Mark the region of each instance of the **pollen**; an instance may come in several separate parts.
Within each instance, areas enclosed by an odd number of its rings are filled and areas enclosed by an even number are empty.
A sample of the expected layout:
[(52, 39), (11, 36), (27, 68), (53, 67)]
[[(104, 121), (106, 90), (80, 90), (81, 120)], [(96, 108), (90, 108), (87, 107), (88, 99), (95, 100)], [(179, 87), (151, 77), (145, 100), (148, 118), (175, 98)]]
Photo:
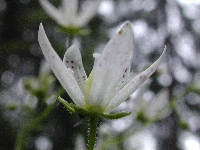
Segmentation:
[(74, 63), (74, 61), (71, 61), (71, 63)]

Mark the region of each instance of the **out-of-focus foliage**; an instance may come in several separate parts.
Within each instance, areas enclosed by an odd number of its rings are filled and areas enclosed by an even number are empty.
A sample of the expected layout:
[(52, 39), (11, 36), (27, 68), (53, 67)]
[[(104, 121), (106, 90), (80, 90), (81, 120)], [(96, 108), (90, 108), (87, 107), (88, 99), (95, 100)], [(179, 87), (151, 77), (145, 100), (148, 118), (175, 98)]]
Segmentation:
[[(123, 119), (111, 121), (103, 120), (99, 127), (99, 140), (97, 144), (97, 148), (101, 149), (105, 147), (108, 149), (147, 149), (172, 150), (176, 150), (180, 149), (187, 150), (191, 149), (198, 150), (200, 146), (200, 116), (200, 48), (200, 3), (184, 3), (180, 0), (104, 0), (100, 6), (96, 17), (90, 21), (87, 27), (92, 30), (91, 34), (83, 37), (76, 37), (73, 42), (79, 45), (83, 58), (83, 63), (88, 75), (93, 67), (93, 60), (92, 55), (94, 51), (101, 52), (105, 43), (106, 43), (117, 27), (127, 20), (131, 22), (135, 33), (134, 50), (132, 58), (132, 68), (135, 72), (143, 70), (156, 60), (166, 44), (168, 50), (165, 62), (160, 66), (158, 70), (149, 81), (147, 88), (141, 97), (141, 101), (136, 100), (137, 93), (118, 108), (120, 109), (125, 108), (134, 110), (132, 115)], [(46, 32), (53, 46), (60, 56), (62, 57), (66, 49), (66, 35), (56, 32), (56, 23), (49, 18), (42, 9), (37, 0), (0, 0), (0, 56), (1, 60), (0, 69), (0, 131), (0, 148), (6, 150), (12, 150), (15, 143), (16, 136), (24, 115), (21, 108), (16, 110), (16, 105), (9, 105), (17, 102), (21, 102), (26, 98), (27, 90), (22, 91), (23, 85), (19, 88), (19, 83), (25, 78), (34, 76), (38, 77), (40, 64), (43, 58), (37, 39), (38, 26), (41, 21), (45, 27)], [(61, 150), (74, 148), (74, 143), (78, 147), (84, 143), (79, 135), (77, 142), (76, 140), (79, 133), (87, 138), (87, 117), (80, 121), (80, 116), (71, 116), (59, 103), (44, 121), (42, 128), (32, 134), (28, 139), (27, 150), (38, 149), (38, 150), (49, 149)], [(156, 100), (163, 91), (168, 91), (167, 97), (168, 103), (170, 109), (152, 124), (150, 116), (154, 116), (154, 111), (160, 107), (164, 107), (165, 100), (161, 101)], [(56, 85), (52, 85), (52, 91), (57, 92), (61, 85), (56, 81)], [(58, 7), (60, 0), (49, 0)], [(149, 105), (156, 106), (156, 108), (150, 111)], [(65, 99), (71, 101), (68, 96), (64, 94)], [(141, 103), (136, 103), (144, 101), (146, 106)], [(84, 0), (79, 0), (81, 5)], [(79, 140), (82, 144), (76, 144)], [(155, 105), (151, 104), (156, 101)]]

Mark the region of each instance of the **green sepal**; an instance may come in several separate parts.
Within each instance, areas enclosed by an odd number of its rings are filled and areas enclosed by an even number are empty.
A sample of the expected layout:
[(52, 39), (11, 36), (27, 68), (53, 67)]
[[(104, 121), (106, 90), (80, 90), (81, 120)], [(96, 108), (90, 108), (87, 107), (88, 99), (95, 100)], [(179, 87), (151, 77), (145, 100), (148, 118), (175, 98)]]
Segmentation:
[(91, 33), (91, 30), (87, 29), (83, 29), (78, 27), (73, 26), (65, 27), (62, 26), (58, 26), (57, 28), (56, 26), (56, 30), (60, 33), (64, 34), (68, 34), (72, 36), (81, 35), (82, 36), (87, 35)]
[(72, 108), (72, 104), (69, 103), (65, 100), (59, 96), (58, 99), (64, 106), (67, 110), (75, 114), (78, 113)]
[(64, 106), (68, 110), (74, 114), (80, 115), (83, 116), (100, 116), (107, 119), (118, 119), (124, 117), (125, 117), (131, 114), (131, 112), (119, 112), (114, 114), (98, 113), (92, 111), (88, 111), (78, 107), (74, 104), (73, 103), (69, 103), (65, 100), (59, 96), (58, 99)]
[(148, 118), (147, 118), (143, 112), (138, 112), (136, 118), (136, 120), (144, 124), (149, 122)]
[(90, 112), (78, 107), (74, 104), (73, 103), (69, 103), (65, 100), (59, 96), (58, 99), (64, 106), (65, 108), (74, 114), (85, 116), (91, 116), (96, 115), (96, 113)]
[(84, 116), (92, 116), (99, 115), (97, 113), (90, 111), (85, 110), (76, 106), (77, 105), (72, 104), (72, 108), (76, 111), (77, 114)]
[(117, 112), (119, 113), (112, 114), (108, 114), (102, 113), (104, 114), (98, 114), (102, 117), (108, 119), (118, 119), (124, 117), (125, 117), (131, 114), (131, 112)]

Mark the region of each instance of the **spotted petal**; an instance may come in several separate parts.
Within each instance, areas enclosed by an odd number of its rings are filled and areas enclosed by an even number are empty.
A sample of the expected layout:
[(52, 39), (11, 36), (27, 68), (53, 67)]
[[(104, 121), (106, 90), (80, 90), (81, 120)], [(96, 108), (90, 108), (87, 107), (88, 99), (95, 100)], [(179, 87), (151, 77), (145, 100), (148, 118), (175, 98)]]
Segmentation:
[(143, 84), (151, 75), (155, 72), (159, 65), (162, 61), (166, 52), (166, 48), (165, 48), (162, 54), (158, 60), (154, 62), (151, 66), (137, 76), (124, 86), (115, 96), (111, 101), (107, 108), (110, 111), (117, 107), (120, 104), (127, 99), (130, 95), (136, 91), (139, 86)]
[(114, 96), (118, 91), (116, 91), (117, 87), (121, 83), (122, 83), (125, 77), (130, 71), (130, 60), (133, 48), (133, 33), (131, 25), (131, 23), (127, 21), (122, 27), (120, 31), (109, 41), (102, 53), (95, 64), (93, 70), (93, 75), (88, 78), (92, 78), (92, 82), (90, 91), (89, 102), (87, 102), (91, 104), (94, 106), (105, 106)]
[(87, 76), (84, 69), (82, 62), (82, 59), (81, 54), (79, 49), (76, 45), (72, 45), (66, 52), (64, 56), (64, 57), (63, 61), (65, 65), (73, 71), (75, 79), (77, 82), (83, 94), (85, 95), (85, 85), (87, 80)]
[(57, 78), (60, 82), (71, 98), (78, 107), (80, 107), (82, 106), (84, 97), (73, 75), (71, 72), (71, 70), (66, 67), (60, 58), (54, 50), (49, 42), (49, 41), (46, 35), (43, 27), (41, 23), (40, 25), (38, 35), (38, 37), (39, 43), (43, 53), (51, 68)]

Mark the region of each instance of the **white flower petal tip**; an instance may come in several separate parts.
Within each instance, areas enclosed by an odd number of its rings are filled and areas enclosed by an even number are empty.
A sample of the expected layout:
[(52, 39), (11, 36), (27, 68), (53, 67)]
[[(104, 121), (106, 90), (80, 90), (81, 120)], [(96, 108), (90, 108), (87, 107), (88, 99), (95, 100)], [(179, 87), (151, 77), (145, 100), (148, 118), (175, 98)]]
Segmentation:
[(122, 26), (120, 30), (118, 31), (118, 35), (127, 35), (124, 37), (128, 39), (129, 38), (128, 35), (131, 35), (132, 37), (132, 43), (133, 41), (133, 31), (132, 26), (130, 21), (126, 21)]
[[(129, 31), (131, 29), (132, 30), (131, 22), (130, 21), (126, 21), (125, 24), (124, 22), (121, 28), (121, 30), (125, 30), (127, 28), (128, 29), (129, 27)], [(120, 34), (120, 31), (119, 32)]]
[(85, 85), (87, 80), (87, 76), (84, 69), (82, 62), (82, 59), (81, 54), (79, 49), (76, 45), (72, 45), (71, 47), (67, 49), (66, 53), (65, 53), (63, 61), (67, 68), (71, 69), (72, 72), (73, 70), (75, 80), (76, 80), (83, 94), (85, 94)]
[(161, 56), (160, 55), (159, 59), (154, 62), (151, 66), (141, 73), (136, 77), (134, 78), (132, 82), (135, 83), (133, 82), (137, 81), (142, 84), (142, 82), (143, 84), (145, 80), (146, 81), (156, 70), (160, 64), (163, 60), (164, 57), (166, 53), (166, 47), (165, 47), (163, 52)]
[(44, 30), (43, 25), (41, 22), (39, 25), (39, 31)]
[[(75, 45), (73, 45), (69, 47), (65, 53), (63, 62), (67, 64), (65, 65), (68, 65), (68, 69), (69, 68), (73, 70), (74, 68), (73, 64), (74, 64), (75, 61), (76, 65), (82, 65), (82, 60), (79, 48)], [(70, 63), (72, 64), (70, 66), (69, 62)], [(70, 62), (69, 61), (70, 59)]]

